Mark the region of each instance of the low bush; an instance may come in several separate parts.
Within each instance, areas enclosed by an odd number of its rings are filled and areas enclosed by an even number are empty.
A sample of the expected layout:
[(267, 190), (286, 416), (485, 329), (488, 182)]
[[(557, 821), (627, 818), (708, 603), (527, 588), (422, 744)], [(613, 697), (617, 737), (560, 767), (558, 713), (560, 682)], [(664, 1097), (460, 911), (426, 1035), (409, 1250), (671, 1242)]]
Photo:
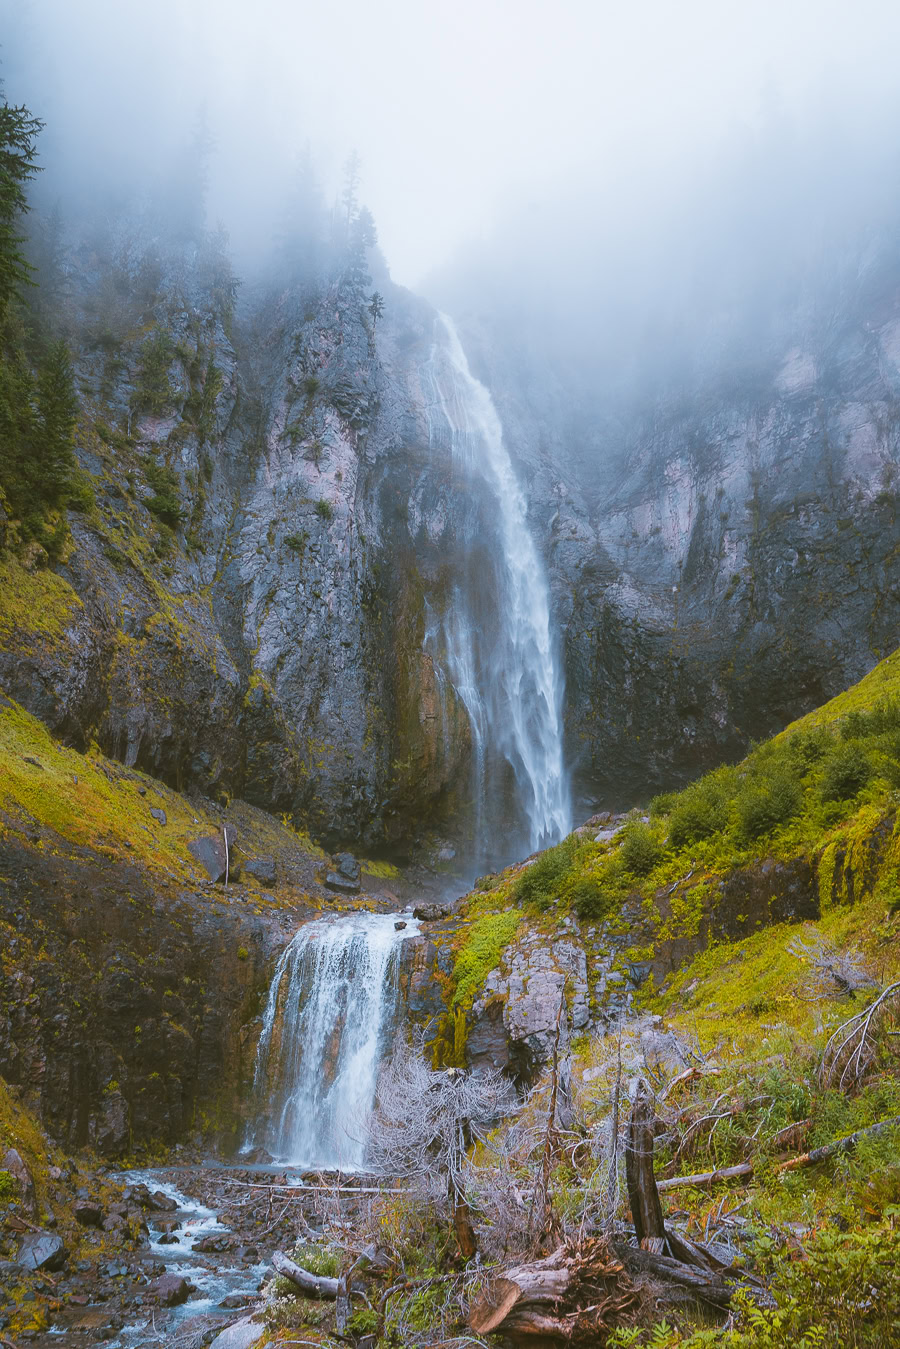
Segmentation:
[(728, 822), (729, 812), (729, 798), (713, 778), (706, 778), (687, 790), (678, 797), (669, 817), (669, 842), (672, 847), (678, 849), (696, 841), (709, 837), (725, 828)]
[(750, 780), (738, 796), (737, 805), (739, 828), (744, 838), (751, 842), (761, 838), (793, 819), (799, 813), (802, 802), (802, 793), (798, 782), (786, 774), (779, 774), (764, 780)]
[(520, 903), (533, 905), (541, 911), (546, 910), (560, 895), (564, 882), (572, 870), (577, 848), (578, 839), (573, 834), (556, 846), (546, 850), (516, 878), (513, 894)]
[(172, 530), (181, 522), (182, 512), (179, 497), (179, 484), (177, 476), (173, 470), (167, 466), (158, 464), (150, 459), (145, 466), (145, 472), (148, 484), (153, 490), (154, 495), (145, 502), (148, 510)]
[(634, 822), (626, 826), (620, 852), (620, 858), (626, 870), (636, 876), (647, 876), (658, 864), (662, 860), (663, 850), (657, 834), (644, 823)]
[(850, 742), (837, 747), (825, 760), (821, 794), (824, 801), (841, 801), (851, 799), (859, 793), (869, 780), (872, 774), (872, 763), (864, 749), (858, 743)]
[(330, 521), (333, 517), (334, 512), (331, 503), (325, 499), (321, 499), (316, 502), (315, 507), (316, 513), (325, 521)]

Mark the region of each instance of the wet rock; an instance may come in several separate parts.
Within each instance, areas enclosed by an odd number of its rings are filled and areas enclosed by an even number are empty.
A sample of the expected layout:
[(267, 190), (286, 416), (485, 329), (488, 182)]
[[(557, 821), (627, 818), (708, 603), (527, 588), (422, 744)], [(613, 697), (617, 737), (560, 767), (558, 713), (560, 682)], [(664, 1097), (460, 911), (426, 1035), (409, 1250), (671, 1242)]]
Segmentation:
[(397, 932), (403, 930), (407, 927), (406, 921), (396, 921), (394, 924), (394, 928)]
[(6, 1171), (18, 1182), (20, 1193), (20, 1201), (25, 1211), (33, 1217), (37, 1215), (37, 1199), (33, 1180), (26, 1164), (16, 1149), (10, 1147), (0, 1161), (0, 1170)]
[(233, 1293), (225, 1296), (221, 1301), (219, 1305), (224, 1308), (229, 1309), (238, 1309), (246, 1307), (257, 1301), (256, 1295), (245, 1293)]
[(178, 1202), (173, 1198), (158, 1190), (150, 1195), (150, 1207), (156, 1211), (165, 1212), (173, 1212), (177, 1210), (178, 1206)]
[(179, 1241), (178, 1235), (173, 1231), (168, 1232), (163, 1232), (158, 1239), (158, 1244), (163, 1245), (177, 1245)]
[(232, 1250), (235, 1244), (235, 1239), (226, 1234), (210, 1234), (192, 1245), (192, 1250), (202, 1253), (222, 1253)]
[(167, 1274), (154, 1281), (148, 1289), (157, 1299), (162, 1306), (174, 1307), (183, 1304), (196, 1288), (184, 1276), (173, 1274)]
[(43, 1270), (53, 1271), (61, 1269), (65, 1262), (67, 1253), (62, 1239), (56, 1234), (44, 1230), (26, 1235), (20, 1245), (17, 1256), (17, 1264), (22, 1268), (29, 1270)]
[(448, 917), (452, 912), (452, 907), (444, 903), (431, 901), (417, 904), (413, 908), (413, 916), (422, 921), (436, 921)]
[(167, 816), (165, 811), (160, 808), (154, 807), (150, 807), (150, 815), (162, 825), (167, 825)]
[(73, 1207), (73, 1213), (77, 1221), (83, 1226), (100, 1227), (103, 1223), (104, 1216), (100, 1204), (90, 1200), (78, 1200)]
[(242, 862), (243, 870), (264, 884), (275, 885), (277, 877), (277, 867), (274, 858), (267, 856), (250, 858)]
[(326, 875), (325, 882), (325, 886), (329, 889), (335, 892), (347, 894), (358, 894), (361, 890), (361, 886), (359, 880), (353, 880), (333, 871), (329, 871)]

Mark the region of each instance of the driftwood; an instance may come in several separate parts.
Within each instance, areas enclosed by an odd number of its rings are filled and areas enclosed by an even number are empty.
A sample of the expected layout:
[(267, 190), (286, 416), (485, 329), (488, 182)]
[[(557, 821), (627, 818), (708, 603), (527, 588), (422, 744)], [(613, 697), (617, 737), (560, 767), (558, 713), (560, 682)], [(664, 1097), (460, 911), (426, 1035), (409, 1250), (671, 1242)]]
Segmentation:
[(479, 1336), (499, 1331), (513, 1344), (592, 1342), (591, 1336), (604, 1343), (606, 1335), (624, 1320), (638, 1302), (638, 1292), (605, 1237), (596, 1237), (579, 1244), (569, 1242), (543, 1259), (508, 1270), (490, 1283), (481, 1297), (471, 1306), (469, 1325)]
[(272, 1258), (272, 1266), (277, 1273), (292, 1282), (303, 1294), (328, 1299), (337, 1299), (340, 1282), (338, 1278), (315, 1275), (299, 1266), (281, 1251), (276, 1251)]
[[(848, 1136), (795, 1157), (784, 1160), (775, 1168), (777, 1173), (785, 1172), (820, 1163), (840, 1154), (852, 1150), (862, 1138), (874, 1136), (888, 1129), (900, 1126), (900, 1115), (857, 1131)], [(690, 1186), (705, 1188), (727, 1180), (750, 1176), (754, 1173), (754, 1163), (750, 1161), (708, 1172), (671, 1178), (657, 1182), (657, 1189), (661, 1192)]]

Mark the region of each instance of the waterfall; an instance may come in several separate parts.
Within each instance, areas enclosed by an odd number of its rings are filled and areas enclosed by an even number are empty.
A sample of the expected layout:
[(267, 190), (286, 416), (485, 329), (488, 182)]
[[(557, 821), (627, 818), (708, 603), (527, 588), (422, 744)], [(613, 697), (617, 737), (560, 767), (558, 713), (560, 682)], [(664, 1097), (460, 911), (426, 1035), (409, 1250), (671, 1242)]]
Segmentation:
[(270, 986), (256, 1058), (254, 1081), (256, 1120), (244, 1149), (262, 1145), (277, 1159), (307, 1168), (359, 1170), (365, 1162), (365, 1125), (374, 1100), (377, 1074), (384, 1046), (394, 1027), (399, 993), (399, 950), (403, 940), (418, 931), (413, 919), (404, 930), (396, 931), (394, 915), (361, 913), (334, 919), (319, 919), (304, 925), (281, 955)]
[(478, 541), (493, 552), (493, 602), (489, 578), (476, 566), (459, 579), (440, 623), (429, 625), (425, 643), (437, 666), (442, 667), (468, 712), (472, 732), (477, 822), (493, 807), (495, 827), (499, 802), (485, 801), (492, 780), (486, 761), (499, 758), (513, 772), (518, 809), (527, 823), (527, 842), (532, 850), (555, 842), (571, 829), (569, 793), (562, 752), (562, 676), (551, 631), (549, 589), (539, 555), (528, 528), (526, 504), (507, 449), (500, 419), (488, 389), (473, 376), (453, 321), (442, 313), (425, 376), (429, 397), (427, 410), (430, 441), (437, 445), (449, 436), (453, 459), (467, 479), (485, 484), (491, 501), (493, 538)]

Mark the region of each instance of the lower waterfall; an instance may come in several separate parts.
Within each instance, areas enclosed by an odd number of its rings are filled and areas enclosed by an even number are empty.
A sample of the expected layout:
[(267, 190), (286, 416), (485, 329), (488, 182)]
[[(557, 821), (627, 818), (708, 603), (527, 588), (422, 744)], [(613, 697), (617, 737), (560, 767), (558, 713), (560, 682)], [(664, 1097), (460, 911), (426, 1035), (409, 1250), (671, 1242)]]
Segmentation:
[(374, 1100), (377, 1075), (384, 1049), (395, 1025), (399, 998), (399, 955), (402, 942), (418, 930), (411, 918), (403, 930), (395, 930), (395, 915), (360, 913), (332, 919), (318, 919), (302, 927), (282, 954), (270, 986), (256, 1058), (254, 1088), (256, 1118), (244, 1149), (261, 1146), (275, 1159), (310, 1169), (359, 1170), (364, 1164), (367, 1120)]

